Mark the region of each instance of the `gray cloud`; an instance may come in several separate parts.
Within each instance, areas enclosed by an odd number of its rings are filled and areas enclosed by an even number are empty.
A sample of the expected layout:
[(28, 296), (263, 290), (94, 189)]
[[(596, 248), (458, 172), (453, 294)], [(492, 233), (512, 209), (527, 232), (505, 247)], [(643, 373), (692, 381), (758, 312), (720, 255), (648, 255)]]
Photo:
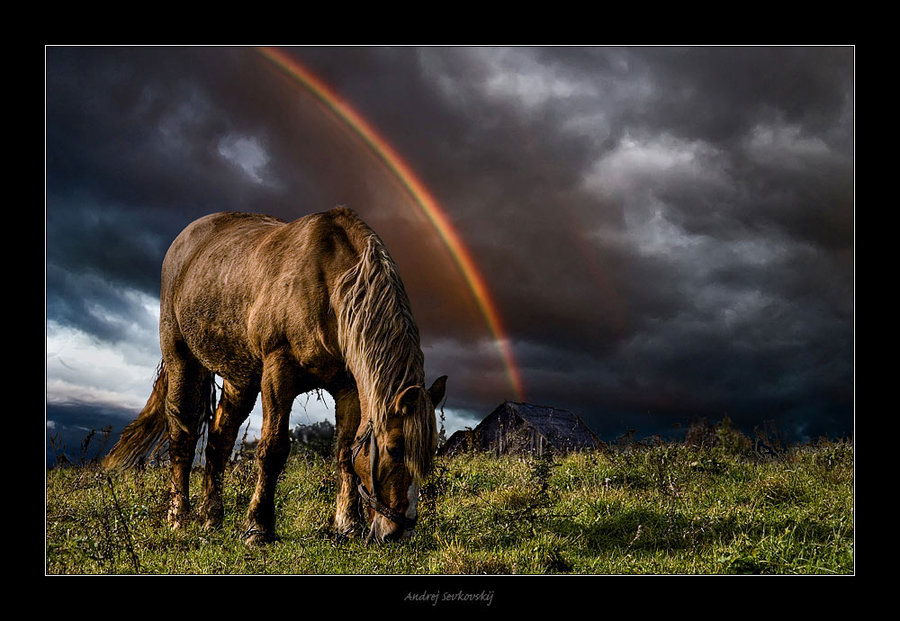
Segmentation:
[[(359, 111), (409, 163), (445, 210), (484, 275), (512, 342), (531, 401), (573, 409), (603, 432), (615, 434), (626, 424), (653, 431), (697, 415), (715, 419), (727, 413), (749, 426), (770, 417), (801, 433), (848, 433), (852, 423), (853, 331), (853, 51), (852, 47), (701, 48), (408, 48), (330, 47), (289, 49)], [(449, 407), (480, 417), (512, 393), (483, 319), (441, 244), (382, 165), (305, 91), (249, 48), (48, 48), (47, 58), (47, 320), (80, 329), (106, 343), (128, 339), (127, 317), (142, 312), (129, 290), (155, 296), (164, 248), (183, 226), (201, 214), (222, 210), (262, 211), (290, 219), (344, 202), (355, 208), (382, 234), (401, 268), (423, 336), (428, 373), (451, 375)]]

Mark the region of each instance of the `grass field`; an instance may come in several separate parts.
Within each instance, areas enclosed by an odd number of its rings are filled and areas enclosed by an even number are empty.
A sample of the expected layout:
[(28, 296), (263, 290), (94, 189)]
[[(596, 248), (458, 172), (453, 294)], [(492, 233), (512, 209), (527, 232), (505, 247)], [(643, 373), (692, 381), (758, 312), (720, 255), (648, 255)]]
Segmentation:
[[(632, 443), (600, 451), (549, 458), (490, 457), (479, 453), (439, 459), (420, 500), (420, 519), (415, 538), (406, 544), (371, 545), (333, 538), (329, 526), (336, 491), (331, 461), (313, 452), (293, 452), (277, 489), (279, 542), (260, 548), (247, 548), (239, 537), (257, 473), (253, 460), (233, 463), (225, 478), (226, 522), (221, 530), (206, 533), (198, 523), (175, 533), (166, 524), (168, 470), (157, 467), (108, 475), (91, 463), (47, 470), (46, 505), (46, 574), (795, 574), (854, 574), (854, 456), (850, 442), (824, 442), (763, 454), (744, 443), (736, 447), (724, 441), (703, 449), (673, 442)], [(192, 498), (200, 496), (200, 471), (193, 473)]]

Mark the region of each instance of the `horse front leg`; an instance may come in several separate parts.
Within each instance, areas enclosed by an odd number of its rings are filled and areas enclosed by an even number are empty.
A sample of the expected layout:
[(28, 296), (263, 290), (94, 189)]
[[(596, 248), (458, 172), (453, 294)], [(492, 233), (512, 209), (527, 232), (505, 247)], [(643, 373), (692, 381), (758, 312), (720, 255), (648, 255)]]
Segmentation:
[(358, 511), (358, 494), (356, 477), (352, 463), (352, 448), (357, 430), (360, 424), (361, 416), (359, 397), (356, 389), (349, 389), (333, 393), (335, 401), (337, 435), (336, 448), (336, 465), (338, 484), (334, 522), (334, 528), (337, 534), (350, 537), (361, 532), (362, 523)]
[(259, 469), (258, 479), (248, 512), (245, 542), (249, 545), (264, 544), (278, 539), (275, 529), (275, 493), (278, 478), (284, 467), (290, 450), (289, 429), (289, 417), (293, 399), (297, 394), (295, 378), (298, 370), (285, 358), (271, 355), (264, 360), (261, 389), (263, 410), (263, 422), (260, 439), (256, 452)]

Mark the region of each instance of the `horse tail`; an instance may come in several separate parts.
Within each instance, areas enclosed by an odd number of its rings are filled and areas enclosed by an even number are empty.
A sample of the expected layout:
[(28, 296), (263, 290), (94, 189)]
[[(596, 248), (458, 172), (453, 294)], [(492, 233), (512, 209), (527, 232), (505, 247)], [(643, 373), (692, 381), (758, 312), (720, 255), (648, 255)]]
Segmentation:
[(119, 440), (113, 447), (103, 461), (104, 468), (112, 470), (126, 468), (134, 465), (151, 455), (158, 453), (167, 439), (167, 424), (165, 412), (165, 402), (168, 389), (168, 380), (165, 364), (161, 361), (150, 397), (138, 417), (123, 429)]
[[(165, 410), (165, 403), (168, 390), (168, 378), (165, 363), (161, 362), (158, 368), (157, 375), (150, 397), (138, 417), (123, 430), (119, 440), (103, 460), (103, 467), (109, 470), (123, 469), (143, 462), (162, 453), (168, 439), (168, 422)], [(214, 416), (215, 400), (215, 387), (213, 374), (209, 372), (203, 380), (202, 393), (202, 414), (198, 422), (197, 432), (198, 437)]]

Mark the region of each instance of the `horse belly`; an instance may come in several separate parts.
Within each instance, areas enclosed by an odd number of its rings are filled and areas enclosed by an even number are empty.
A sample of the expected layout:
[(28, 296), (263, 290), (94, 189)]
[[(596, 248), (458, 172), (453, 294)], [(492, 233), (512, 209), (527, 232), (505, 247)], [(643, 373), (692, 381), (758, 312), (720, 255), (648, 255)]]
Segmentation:
[(194, 357), (207, 369), (230, 381), (240, 384), (246, 384), (258, 379), (261, 373), (261, 356), (252, 346), (247, 336), (246, 324), (235, 317), (221, 297), (203, 296), (182, 301), (175, 313), (177, 318), (178, 331), (179, 335)]

